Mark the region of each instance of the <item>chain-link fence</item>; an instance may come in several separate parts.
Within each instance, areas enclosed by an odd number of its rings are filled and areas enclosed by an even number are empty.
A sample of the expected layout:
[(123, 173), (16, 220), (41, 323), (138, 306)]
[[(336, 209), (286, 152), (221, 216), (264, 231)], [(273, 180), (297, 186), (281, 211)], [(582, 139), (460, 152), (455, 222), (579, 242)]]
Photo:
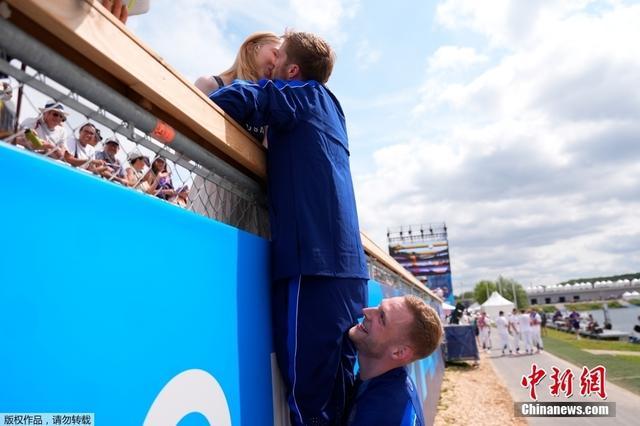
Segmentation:
[[(4, 142), (42, 155), (65, 166), (92, 173), (114, 183), (147, 193), (219, 221), (261, 236), (268, 236), (268, 216), (264, 194), (228, 181), (219, 174), (160, 141), (152, 134), (141, 131), (128, 118), (109, 111), (83, 97), (81, 93), (70, 90), (38, 70), (0, 55), (0, 67), (2, 90), (0, 104), (0, 136)], [(83, 133), (93, 133), (93, 138)]]

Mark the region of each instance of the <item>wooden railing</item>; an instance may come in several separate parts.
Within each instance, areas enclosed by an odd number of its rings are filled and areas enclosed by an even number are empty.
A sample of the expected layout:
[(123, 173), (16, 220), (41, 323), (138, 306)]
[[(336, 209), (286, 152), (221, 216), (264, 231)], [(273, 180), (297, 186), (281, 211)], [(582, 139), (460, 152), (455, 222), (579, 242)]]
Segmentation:
[[(132, 33), (128, 28), (115, 18), (96, 0), (5, 0), (9, 5), (11, 22), (73, 63), (84, 69), (119, 93), (133, 101), (194, 141), (243, 172), (265, 183), (266, 177), (266, 163), (265, 150), (251, 139), (244, 129), (228, 116), (182, 75)], [(400, 277), (407, 283), (439, 300), (439, 298), (377, 245), (365, 234), (361, 232), (365, 252)]]

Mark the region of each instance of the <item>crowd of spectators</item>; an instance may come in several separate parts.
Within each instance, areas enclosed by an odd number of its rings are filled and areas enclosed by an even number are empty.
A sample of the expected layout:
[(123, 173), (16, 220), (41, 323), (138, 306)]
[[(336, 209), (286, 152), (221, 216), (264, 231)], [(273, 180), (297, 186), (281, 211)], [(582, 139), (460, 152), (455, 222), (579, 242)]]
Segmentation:
[(175, 188), (172, 179), (172, 174), (165, 158), (157, 155), (152, 161), (136, 147), (127, 154), (125, 165), (117, 158), (121, 148), (121, 143), (115, 135), (104, 140), (98, 127), (90, 122), (86, 122), (70, 135), (64, 124), (69, 115), (62, 103), (50, 99), (41, 109), (38, 116), (25, 119), (20, 125), (18, 134), (12, 139), (12, 143), (29, 150), (69, 164), (74, 167), (84, 170), (111, 181), (139, 190), (183, 207), (187, 206), (189, 198), (189, 186)]

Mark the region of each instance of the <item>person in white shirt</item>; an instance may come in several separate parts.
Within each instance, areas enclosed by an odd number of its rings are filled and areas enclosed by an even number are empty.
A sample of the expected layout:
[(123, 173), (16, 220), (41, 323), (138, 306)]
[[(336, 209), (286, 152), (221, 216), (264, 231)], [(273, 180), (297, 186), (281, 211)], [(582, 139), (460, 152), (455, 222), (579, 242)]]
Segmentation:
[(75, 167), (85, 168), (89, 171), (99, 174), (107, 170), (106, 164), (101, 160), (95, 160), (95, 144), (99, 141), (96, 127), (92, 124), (88, 122), (79, 127), (78, 136), (72, 136), (67, 142), (67, 148), (64, 157), (65, 161)]
[(531, 309), (530, 317), (531, 321), (530, 320), (531, 326), (531, 341), (532, 347), (537, 347), (537, 354), (543, 349), (543, 343), (541, 337), (541, 324), (542, 320), (541, 316), (535, 309)]
[(483, 310), (477, 320), (477, 324), (479, 331), (479, 335), (480, 343), (483, 349), (484, 349), (488, 352), (491, 348), (490, 331), (490, 322), (489, 318)]
[(509, 331), (513, 338), (513, 342), (512, 346), (515, 350), (516, 353), (519, 353), (520, 343), (520, 333), (518, 327), (518, 314), (516, 309), (514, 308), (507, 318), (509, 325)]
[(16, 138), (16, 143), (30, 150), (44, 154), (52, 158), (59, 159), (63, 159), (66, 150), (67, 134), (66, 130), (63, 124), (68, 115), (62, 104), (51, 99), (45, 104), (44, 108), (40, 108), (41, 113), (38, 117), (28, 118), (23, 121), (20, 127), (23, 130), (32, 130), (41, 141), (41, 146), (34, 145), (32, 141), (24, 135)]
[(505, 350), (508, 349), (511, 356), (513, 353), (512, 348), (510, 344), (509, 333), (509, 323), (507, 319), (504, 315), (504, 311), (500, 311), (498, 319), (496, 321), (496, 325), (497, 329), (503, 356), (505, 355)]
[(467, 311), (465, 310), (462, 315), (460, 319), (459, 324), (463, 325), (467, 325), (471, 324), (471, 320), (469, 315)]
[(530, 317), (528, 313), (527, 314), (523, 308), (518, 318), (518, 324), (520, 332), (520, 337), (524, 347), (526, 355), (532, 353), (531, 340), (531, 334)]

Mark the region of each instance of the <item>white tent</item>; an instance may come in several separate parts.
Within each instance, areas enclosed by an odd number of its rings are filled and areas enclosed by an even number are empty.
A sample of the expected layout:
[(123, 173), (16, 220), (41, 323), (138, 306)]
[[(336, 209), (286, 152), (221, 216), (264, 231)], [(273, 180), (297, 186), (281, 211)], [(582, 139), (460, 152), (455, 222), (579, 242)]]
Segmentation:
[(628, 300), (632, 298), (633, 297), (631, 292), (626, 291), (622, 294), (622, 298), (625, 300)]
[(477, 302), (475, 302), (466, 309), (470, 312), (474, 312), (479, 311), (481, 307), (480, 306)]
[(514, 307), (514, 303), (502, 297), (499, 293), (494, 291), (488, 299), (481, 306), (482, 310), (486, 312), (489, 317), (494, 321), (499, 315), (499, 311), (504, 311), (506, 316)]

